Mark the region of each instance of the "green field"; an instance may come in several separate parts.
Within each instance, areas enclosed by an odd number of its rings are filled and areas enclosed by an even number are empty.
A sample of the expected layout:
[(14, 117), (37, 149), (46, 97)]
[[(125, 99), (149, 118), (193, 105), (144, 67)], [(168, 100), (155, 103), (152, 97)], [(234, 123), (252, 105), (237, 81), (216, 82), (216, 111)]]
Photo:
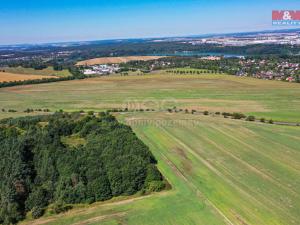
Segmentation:
[(9, 73), (21, 74), (32, 75), (40, 75), (51, 76), (55, 76), (62, 77), (69, 76), (72, 74), (67, 70), (65, 69), (61, 71), (57, 71), (53, 70), (53, 67), (49, 67), (45, 69), (41, 70), (36, 70), (32, 68), (16, 67), (2, 67), (4, 68), (0, 68), (0, 70), (4, 70)]
[(187, 224), (252, 224), (256, 225), (297, 224), (300, 219), (300, 127), (291, 127), (227, 119), (220, 117), (163, 112), (170, 106), (185, 109), (207, 110), (211, 112), (239, 112), (281, 121), (300, 121), (300, 85), (275, 81), (268, 81), (217, 74), (203, 75), (176, 75), (163, 72), (143, 76), (115, 76), (36, 85), (20, 86), (0, 89), (0, 108), (17, 109), (17, 113), (0, 112), (0, 118), (33, 114), (22, 113), (25, 108), (48, 108), (52, 110), (64, 109), (69, 111), (88, 110), (100, 110), (128, 107), (132, 109), (147, 108), (156, 109), (156, 112), (140, 113), (122, 113), (117, 115), (120, 120), (132, 126), (137, 135), (148, 145), (158, 160), (158, 167), (172, 186), (172, 189), (146, 196), (123, 197), (106, 202), (79, 206), (67, 213), (54, 216), (47, 216), (34, 222), (29, 220), (24, 224), (138, 224), (172, 224), (176, 225)]
[[(178, 75), (162, 73), (139, 76), (120, 76), (93, 78), (91, 79), (22, 86), (0, 89), (0, 107), (7, 109), (15, 109), (21, 112), (28, 108), (49, 108), (53, 110), (63, 109), (71, 111), (84, 109), (89, 110), (99, 110), (115, 108), (152, 108), (163, 110), (174, 106), (185, 109), (206, 110), (213, 112), (240, 112), (250, 115), (281, 121), (300, 122), (300, 84), (275, 81), (268, 81), (249, 78), (242, 78), (226, 75), (220, 75), (216, 74), (208, 75)], [(13, 114), (4, 113), (0, 113), (0, 118), (14, 116)]]
[(52, 217), (46, 217), (36, 221), (35, 224), (149, 224), (205, 224), (253, 224), (257, 225), (296, 224), (300, 221), (300, 163), (299, 128), (232, 120), (214, 117), (195, 115), (159, 113), (146, 113), (124, 114), (118, 116), (120, 120), (132, 126), (137, 135), (148, 145), (158, 160), (158, 167), (172, 186), (172, 190), (166, 191), (148, 196), (104, 203), (99, 203), (89, 206), (82, 206), (65, 214)]

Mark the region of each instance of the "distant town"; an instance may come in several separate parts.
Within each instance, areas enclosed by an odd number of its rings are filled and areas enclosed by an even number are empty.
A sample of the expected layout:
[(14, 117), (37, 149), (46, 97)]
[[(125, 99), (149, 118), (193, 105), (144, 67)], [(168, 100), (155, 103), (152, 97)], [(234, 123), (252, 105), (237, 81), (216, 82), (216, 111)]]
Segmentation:
[(119, 65), (117, 64), (110, 64), (112, 65), (104, 64), (99, 64), (101, 65), (96, 65), (90, 66), (87, 68), (83, 70), (83, 74), (86, 75), (107, 75), (118, 72), (120, 69)]
[(204, 44), (216, 44), (226, 46), (243, 46), (261, 44), (283, 44), (296, 45), (300, 45), (300, 33), (298, 32), (295, 32), (291, 33), (274, 33), (252, 34), (241, 36), (219, 36), (207, 38), (200, 38), (199, 40), (195, 40), (188, 42), (193, 45)]
[[(82, 78), (90, 76), (107, 75), (117, 73), (125, 74), (129, 71), (138, 71), (142, 73), (148, 73), (153, 71), (173, 68), (186, 67), (216, 71), (237, 76), (248, 76), (263, 79), (270, 79), (294, 82), (299, 82), (300, 29), (294, 29), (292, 30), (284, 30), (241, 33), (192, 36), (193, 37), (181, 37), (113, 40), (99, 41), (26, 45), (0, 46), (0, 69), (4, 72), (8, 72), (13, 71), (22, 72), (22, 68), (40, 70), (51, 68), (54, 70), (50, 75), (58, 74), (55, 71), (63, 71), (67, 70), (72, 74), (78, 77)], [(128, 63), (121, 62), (116, 64), (110, 62), (78, 66), (77, 63), (91, 59), (107, 57), (129, 57), (137, 56), (141, 59), (147, 57), (158, 57), (146, 62), (142, 60), (134, 60)], [(61, 76), (59, 79), (70, 79)], [(159, 58), (167, 56), (167, 58)]]

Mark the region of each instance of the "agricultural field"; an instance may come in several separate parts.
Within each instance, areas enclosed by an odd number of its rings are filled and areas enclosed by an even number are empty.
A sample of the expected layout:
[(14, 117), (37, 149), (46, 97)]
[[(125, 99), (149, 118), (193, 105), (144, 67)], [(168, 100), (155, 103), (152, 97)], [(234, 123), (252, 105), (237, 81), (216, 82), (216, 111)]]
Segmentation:
[(32, 68), (16, 67), (1, 67), (0, 70), (5, 70), (5, 72), (10, 73), (16, 74), (35, 75), (51, 76), (64, 77), (69, 76), (72, 74), (66, 69), (65, 69), (61, 71), (57, 71), (52, 68), (54, 67), (50, 67), (40, 70), (36, 70)]
[(0, 72), (0, 82), (7, 82), (16, 81), (33, 80), (47, 78), (53, 78), (53, 76), (40, 75), (36, 75), (22, 74), (21, 72), (21, 74), (6, 72)]
[(81, 61), (76, 64), (79, 66), (83, 66), (88, 65), (88, 66), (100, 64), (114, 64), (125, 63), (131, 61), (144, 61), (153, 60), (161, 58), (163, 58), (163, 56), (126, 56), (122, 57), (107, 57), (97, 58)]
[(132, 126), (135, 133), (148, 145), (158, 161), (158, 167), (168, 181), (172, 185), (172, 189), (148, 196), (131, 198), (116, 199), (105, 203), (97, 203), (90, 206), (83, 205), (62, 215), (44, 217), (34, 222), (27, 220), (22, 224), (146, 224), (240, 224), (270, 225), (283, 224), (297, 224), (300, 219), (299, 209), (300, 205), (300, 164), (299, 127), (290, 127), (233, 120), (221, 118), (180, 113), (175, 114), (151, 112), (147, 113), (130, 113), (118, 115), (119, 120)]
[[(46, 216), (33, 222), (29, 217), (21, 224), (62, 224), (173, 224), (253, 224), (257, 225), (296, 224), (300, 219), (300, 182), (300, 153), (299, 136), (300, 128), (237, 120), (225, 119), (219, 116), (178, 113), (167, 113), (165, 109), (175, 107), (185, 109), (207, 110), (211, 112), (239, 112), (260, 117), (271, 118), (278, 121), (300, 121), (300, 90), (298, 84), (237, 77), (221, 74), (179, 75), (163, 72), (147, 75), (101, 77), (81, 80), (4, 88), (0, 89), (0, 104), (6, 111), (0, 113), (0, 118), (30, 115), (22, 112), (27, 108), (48, 108), (52, 111), (62, 109), (67, 111), (90, 110), (100, 111), (113, 108), (146, 109), (155, 109), (155, 112), (136, 112), (116, 114), (120, 121), (131, 126), (136, 134), (148, 145), (158, 161), (158, 168), (171, 185), (171, 189), (145, 196), (139, 194), (129, 197), (123, 196), (106, 202), (89, 205), (78, 205), (72, 210), (63, 214)], [(17, 109), (17, 113), (8, 113), (6, 109)]]
[[(159, 110), (165, 110), (169, 107), (175, 107), (185, 109), (206, 110), (213, 112), (239, 112), (277, 121), (300, 122), (300, 91), (299, 84), (274, 81), (258, 80), (258, 79), (217, 74), (183, 75), (169, 74), (165, 72), (140, 76), (112, 76), (62, 82), (51, 83), (36, 85), (19, 86), (0, 89), (0, 102), (1, 108), (23, 111), (28, 108), (48, 108), (53, 111), (63, 109), (68, 111), (85, 110), (105, 110), (113, 108), (123, 108), (127, 107), (131, 109), (147, 108)], [(0, 118), (12, 116), (14, 114), (5, 113), (0, 112)]]

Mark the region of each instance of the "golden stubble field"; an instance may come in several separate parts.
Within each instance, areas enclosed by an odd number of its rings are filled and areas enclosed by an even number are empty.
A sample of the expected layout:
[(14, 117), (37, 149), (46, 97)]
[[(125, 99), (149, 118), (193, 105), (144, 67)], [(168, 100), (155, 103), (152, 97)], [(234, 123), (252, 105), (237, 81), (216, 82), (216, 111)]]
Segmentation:
[[(86, 110), (105, 110), (114, 108), (145, 109), (166, 110), (175, 106), (179, 109), (198, 110), (202, 111), (206, 110), (210, 112), (241, 112), (247, 115), (253, 115), (258, 118), (272, 119), (275, 121), (300, 122), (300, 92), (299, 85), (290, 83), (275, 81), (268, 81), (249, 78), (240, 78), (232, 76), (218, 74), (196, 75), (174, 75), (168, 74), (162, 71), (161, 73), (139, 76), (120, 76), (104, 77), (44, 84), (19, 86), (0, 89), (0, 104), (3, 109), (15, 109), (19, 111), (23, 111), (28, 108), (48, 108), (53, 111), (63, 109), (67, 111)], [(0, 112), (0, 118), (11, 116)]]
[(81, 61), (76, 64), (78, 66), (83, 66), (88, 65), (88, 66), (92, 65), (101, 64), (114, 64), (125, 63), (131, 61), (146, 61), (159, 59), (165, 57), (163, 56), (127, 56), (123, 57), (107, 57), (97, 58)]
[(35, 75), (19, 74), (3, 72), (0, 72), (0, 82), (7, 82), (16, 81), (33, 80), (47, 78), (54, 78), (54, 76)]

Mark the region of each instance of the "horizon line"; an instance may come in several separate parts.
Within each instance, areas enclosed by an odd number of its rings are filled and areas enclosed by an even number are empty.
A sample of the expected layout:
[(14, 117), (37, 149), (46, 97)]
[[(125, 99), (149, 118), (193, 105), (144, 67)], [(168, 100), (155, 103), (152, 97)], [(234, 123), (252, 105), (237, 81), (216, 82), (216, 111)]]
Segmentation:
[(46, 45), (65, 44), (90, 42), (105, 41), (114, 41), (135, 40), (145, 40), (149, 39), (149, 40), (153, 39), (157, 39), (178, 38), (189, 38), (205, 36), (229, 35), (238, 34), (250, 33), (269, 32), (291, 31), (300, 31), (300, 28), (285, 28), (280, 29), (267, 29), (263, 30), (247, 31), (230, 32), (218, 33), (213, 33), (193, 34), (181, 35), (175, 36), (177, 35), (171, 36), (163, 36), (143, 37), (134, 37), (126, 38), (96, 39), (83, 40), (65, 41), (45, 42), (25, 43), (5, 44), (0, 44), (0, 47), (11, 47), (16, 46), (14, 47), (29, 46), (35, 46), (42, 45), (40, 46)]

